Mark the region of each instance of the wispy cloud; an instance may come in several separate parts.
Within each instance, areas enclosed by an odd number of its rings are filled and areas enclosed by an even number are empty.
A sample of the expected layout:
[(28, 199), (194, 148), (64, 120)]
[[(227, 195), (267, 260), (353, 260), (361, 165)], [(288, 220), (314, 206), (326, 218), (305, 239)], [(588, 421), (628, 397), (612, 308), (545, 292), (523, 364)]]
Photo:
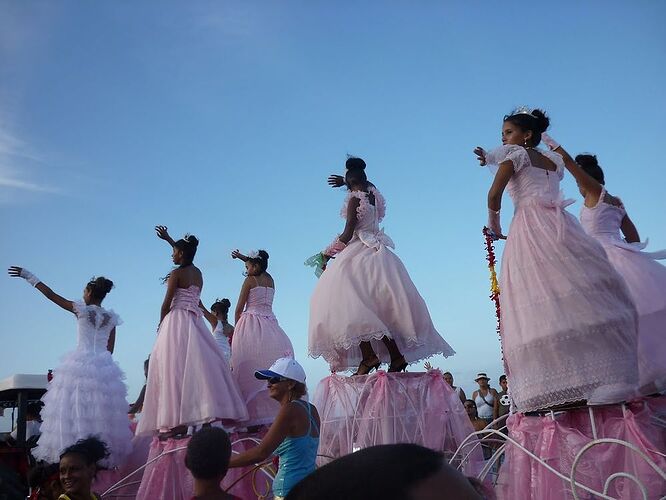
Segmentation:
[(44, 164), (44, 159), (36, 152), (32, 150), (27, 143), (9, 132), (0, 124), (0, 190), (1, 194), (0, 201), (9, 202), (15, 198), (10, 194), (17, 191), (39, 193), (59, 193), (60, 189), (35, 179), (35, 164)]

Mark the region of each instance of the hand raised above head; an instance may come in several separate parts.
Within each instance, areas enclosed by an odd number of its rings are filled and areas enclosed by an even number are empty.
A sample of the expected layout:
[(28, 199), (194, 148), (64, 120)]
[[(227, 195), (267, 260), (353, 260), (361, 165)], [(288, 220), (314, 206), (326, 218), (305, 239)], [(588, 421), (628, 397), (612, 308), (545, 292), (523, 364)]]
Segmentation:
[(159, 238), (167, 241), (170, 239), (170, 235), (168, 233), (168, 229), (166, 226), (160, 225), (156, 225), (155, 228), (156, 233)]
[(231, 257), (234, 259), (239, 259), (243, 261), (247, 261), (248, 259), (248, 257), (244, 255), (237, 249), (236, 249), (231, 252)]

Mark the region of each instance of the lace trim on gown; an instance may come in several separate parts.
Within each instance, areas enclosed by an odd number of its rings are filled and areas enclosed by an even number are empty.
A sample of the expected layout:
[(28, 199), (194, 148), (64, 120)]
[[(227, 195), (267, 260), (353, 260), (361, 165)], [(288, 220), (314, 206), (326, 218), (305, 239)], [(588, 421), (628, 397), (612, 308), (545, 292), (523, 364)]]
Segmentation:
[(92, 326), (96, 329), (104, 329), (108, 324), (112, 324), (112, 328), (123, 324), (123, 322), (120, 318), (117, 313), (110, 309), (106, 309), (100, 306), (86, 304), (82, 301), (73, 302), (73, 308), (76, 316), (80, 318), (85, 317)]
[[(371, 205), (368, 199), (367, 193), (360, 191), (349, 191), (346, 196), (340, 211), (340, 217), (346, 220), (348, 204), (351, 198), (358, 198), (360, 202), (359, 206), (357, 209), (357, 216), (358, 220), (364, 219)], [(377, 213), (377, 219), (379, 223), (384, 219), (386, 210), (386, 201), (382, 194), (375, 187), (369, 187), (368, 192), (373, 194), (375, 198), (375, 206)]]

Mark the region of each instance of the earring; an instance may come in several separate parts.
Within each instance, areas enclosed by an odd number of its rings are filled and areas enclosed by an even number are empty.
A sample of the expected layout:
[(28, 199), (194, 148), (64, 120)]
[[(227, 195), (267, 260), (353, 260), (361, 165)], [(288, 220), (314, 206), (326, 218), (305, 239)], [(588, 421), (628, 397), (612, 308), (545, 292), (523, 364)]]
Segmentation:
[(524, 145), (527, 146), (528, 144), (526, 137), (524, 140)]

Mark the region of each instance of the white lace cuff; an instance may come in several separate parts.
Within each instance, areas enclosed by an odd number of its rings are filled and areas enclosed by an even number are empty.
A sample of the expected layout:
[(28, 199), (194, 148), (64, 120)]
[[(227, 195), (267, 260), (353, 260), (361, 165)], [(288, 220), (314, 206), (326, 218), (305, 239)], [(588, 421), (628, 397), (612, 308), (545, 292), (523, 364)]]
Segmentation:
[(42, 281), (33, 274), (26, 269), (22, 268), (19, 276), (23, 278), (34, 287), (35, 286)]

